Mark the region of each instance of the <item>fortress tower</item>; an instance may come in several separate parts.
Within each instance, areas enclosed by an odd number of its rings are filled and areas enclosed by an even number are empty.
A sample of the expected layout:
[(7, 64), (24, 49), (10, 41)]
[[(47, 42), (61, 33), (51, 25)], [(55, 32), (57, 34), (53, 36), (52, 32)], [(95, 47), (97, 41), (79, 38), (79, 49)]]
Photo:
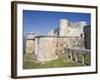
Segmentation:
[(59, 35), (61, 36), (65, 36), (66, 32), (65, 29), (66, 31), (69, 23), (69, 21), (65, 19), (60, 19), (59, 28), (60, 28), (59, 31)]
[(26, 47), (25, 52), (28, 53), (35, 53), (35, 36), (37, 36), (33, 33), (28, 33), (26, 39)]

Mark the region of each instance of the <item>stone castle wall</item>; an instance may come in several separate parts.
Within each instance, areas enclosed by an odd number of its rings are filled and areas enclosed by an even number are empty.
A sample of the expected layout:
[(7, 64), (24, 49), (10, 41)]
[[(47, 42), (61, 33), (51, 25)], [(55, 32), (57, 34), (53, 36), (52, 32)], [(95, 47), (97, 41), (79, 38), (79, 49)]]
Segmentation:
[(59, 27), (55, 30), (53, 30), (50, 32), (49, 32), (47, 36), (43, 36), (29, 35), (27, 40), (26, 41), (26, 53), (34, 53), (36, 56), (38, 61), (48, 61), (57, 59), (59, 55), (64, 53), (64, 48), (73, 48), (84, 49), (85, 47), (86, 41), (85, 43), (84, 32), (84, 26), (86, 26), (86, 22), (82, 22), (72, 23), (65, 19), (61, 19), (59, 23)]
[(80, 36), (82, 33), (84, 36), (84, 30), (83, 32), (84, 26), (86, 26), (86, 22), (83, 21), (79, 22), (73, 23), (65, 19), (61, 19), (59, 23), (59, 35), (62, 36)]
[(40, 61), (48, 61), (57, 59), (59, 55), (63, 54), (64, 52), (64, 48), (73, 48), (84, 49), (85, 48), (84, 43), (84, 39), (81, 37), (69, 37), (63, 36), (59, 37), (53, 36), (46, 36), (48, 37), (44, 36), (46, 37), (40, 36), (38, 36), (35, 41), (35, 53), (37, 57), (37, 60)]
[(29, 39), (31, 40), (27, 39), (29, 40), (26, 40), (26, 45), (25, 52), (28, 53), (34, 53), (35, 51), (35, 40)]
[(37, 57), (37, 60), (40, 61), (48, 61), (57, 59), (59, 57), (55, 54), (57, 53), (57, 48), (56, 50), (57, 46), (57, 39), (55, 36), (54, 38), (50, 37), (38, 37), (37, 39), (36, 37), (35, 47), (36, 45), (35, 49), (35, 53)]

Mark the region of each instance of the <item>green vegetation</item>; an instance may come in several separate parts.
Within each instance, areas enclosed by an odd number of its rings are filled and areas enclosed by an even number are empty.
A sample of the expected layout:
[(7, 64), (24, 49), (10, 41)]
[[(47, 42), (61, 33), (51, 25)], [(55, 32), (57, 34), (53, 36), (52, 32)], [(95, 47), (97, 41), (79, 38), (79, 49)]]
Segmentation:
[(88, 54), (84, 55), (85, 57), (85, 64), (90, 65), (91, 63), (91, 56)]
[(30, 69), (43, 68), (51, 68), (64, 67), (69, 67), (82, 66), (86, 66), (78, 62), (76, 62), (72, 60), (64, 58), (59, 58), (59, 59), (47, 62), (38, 63), (40, 62), (36, 61), (35, 57), (34, 59), (33, 59), (28, 56), (24, 55), (23, 66), (24, 69)]

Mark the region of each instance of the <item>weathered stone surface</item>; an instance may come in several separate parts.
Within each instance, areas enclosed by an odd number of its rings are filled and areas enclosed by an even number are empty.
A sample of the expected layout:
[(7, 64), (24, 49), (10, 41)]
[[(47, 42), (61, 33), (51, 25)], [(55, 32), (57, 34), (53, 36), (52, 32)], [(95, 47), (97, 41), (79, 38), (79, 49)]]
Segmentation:
[(35, 52), (37, 53), (35, 53), (37, 56), (37, 60), (40, 61), (46, 61), (55, 60), (59, 57), (56, 55), (56, 49), (57, 51), (56, 47), (57, 49), (57, 38), (55, 37), (56, 38), (48, 37), (38, 37), (40, 38), (35, 38), (37, 39), (35, 45), (36, 45), (35, 49), (36, 51)]
[(37, 59), (40, 61), (48, 61), (57, 59), (58, 56), (62, 54), (64, 54), (64, 49), (67, 48), (84, 48), (83, 42), (81, 41), (85, 41), (81, 39), (83, 38), (77, 37), (53, 37), (49, 36), (51, 37), (47, 36), (49, 37), (40, 37), (36, 38), (35, 43), (35, 54), (37, 55)]
[(26, 43), (25, 48), (26, 46), (25, 52), (28, 53), (35, 53), (35, 37), (36, 35), (32, 32), (30, 33), (28, 33), (26, 37), (26, 41), (25, 39)]
[(52, 36), (55, 35), (59, 34), (61, 36), (82, 36), (80, 35), (84, 36), (84, 30), (83, 32), (84, 26), (86, 26), (87, 25), (85, 21), (75, 22), (71, 22), (68, 20), (64, 19), (60, 19), (59, 23), (59, 27), (55, 29), (50, 31), (48, 34)]
[(28, 53), (34, 53), (35, 51), (35, 41), (33, 40), (26, 40), (26, 48), (25, 52)]

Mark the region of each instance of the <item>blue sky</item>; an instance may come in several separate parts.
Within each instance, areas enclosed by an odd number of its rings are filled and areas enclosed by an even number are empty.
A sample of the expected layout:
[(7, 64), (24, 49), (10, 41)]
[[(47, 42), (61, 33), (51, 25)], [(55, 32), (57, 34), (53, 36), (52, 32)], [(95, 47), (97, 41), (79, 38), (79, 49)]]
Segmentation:
[(59, 24), (59, 20), (62, 19), (67, 19), (72, 22), (84, 21), (88, 22), (86, 23), (88, 24), (92, 23), (90, 22), (91, 18), (91, 15), (88, 13), (78, 13), (64, 12), (58, 12), (44, 11), (39, 11), (27, 10), (23, 10), (23, 23), (24, 27), (23, 25), (24, 29), (24, 33), (33, 32), (37, 32), (41, 34), (46, 34), (53, 29), (57, 28)]

